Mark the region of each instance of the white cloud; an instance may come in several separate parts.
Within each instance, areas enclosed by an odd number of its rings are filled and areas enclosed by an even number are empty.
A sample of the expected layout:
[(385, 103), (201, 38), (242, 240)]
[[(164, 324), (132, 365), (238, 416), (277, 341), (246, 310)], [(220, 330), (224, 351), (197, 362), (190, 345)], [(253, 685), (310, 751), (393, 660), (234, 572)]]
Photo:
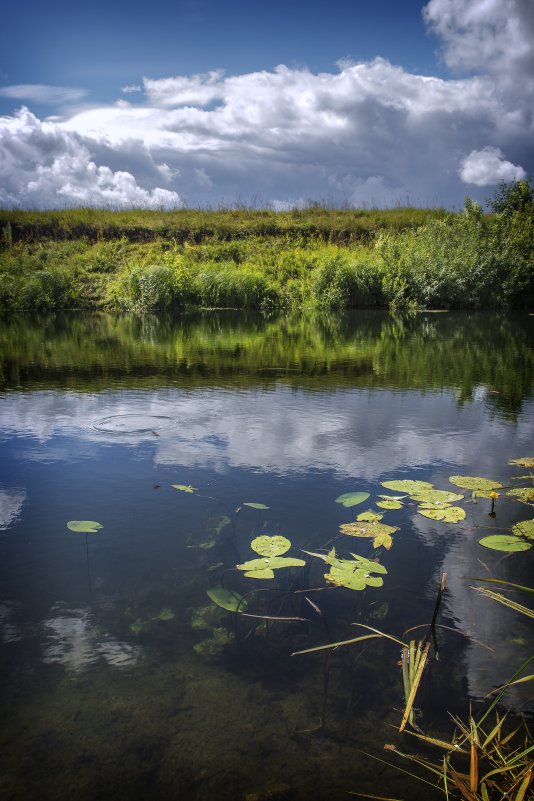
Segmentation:
[(53, 86), (38, 84), (21, 84), (15, 85), (0, 87), (0, 96), (18, 100), (32, 101), (42, 103), (53, 103), (60, 104), (79, 101), (88, 94), (85, 90), (69, 87)]
[[(0, 122), (0, 154), (3, 158), (3, 203), (35, 206), (86, 203), (121, 205), (176, 205), (182, 197), (194, 206), (261, 197), (261, 202), (281, 208), (293, 205), (303, 198), (361, 205), (392, 205), (398, 203), (460, 205), (467, 181), (481, 200), (482, 187), (534, 171), (533, 135), (534, 72), (532, 68), (531, 5), (525, 0), (432, 0), (425, 9), (426, 21), (443, 40), (445, 56), (451, 67), (477, 72), (469, 77), (446, 79), (412, 74), (380, 58), (364, 63), (339, 62), (339, 72), (318, 74), (281, 65), (274, 69), (227, 77), (222, 71), (190, 76), (143, 78), (145, 104), (121, 102), (92, 108), (44, 123), (24, 112)], [(123, 93), (138, 91), (136, 84), (123, 87)], [(167, 189), (158, 188), (163, 178)]]
[(122, 87), (121, 86), (121, 91), (126, 94), (133, 93), (137, 93), (142, 91), (142, 86), (137, 84), (129, 84), (131, 85), (126, 85)]
[(424, 17), (429, 26), (443, 41), (443, 53), (446, 62), (451, 68), (496, 73), (503, 76), (518, 72), (526, 78), (530, 69), (530, 80), (534, 78), (534, 6), (530, 0), (430, 0), (423, 10)]
[(487, 147), (479, 151), (472, 151), (466, 159), (462, 162), (460, 176), (464, 182), (480, 186), (487, 186), (497, 183), (502, 180), (508, 182), (525, 178), (526, 174), (523, 168), (504, 159), (502, 153), (499, 148)]
[(114, 171), (104, 165), (98, 166), (92, 158), (87, 147), (76, 134), (63, 130), (59, 124), (54, 122), (41, 122), (24, 107), (15, 117), (0, 118), (0, 139), (3, 158), (0, 164), (0, 204), (8, 207), (23, 205), (53, 208), (72, 205), (90, 205), (116, 207), (139, 206), (153, 208), (178, 206), (181, 202), (178, 193), (157, 187), (149, 190), (140, 187), (131, 173), (123, 170)]

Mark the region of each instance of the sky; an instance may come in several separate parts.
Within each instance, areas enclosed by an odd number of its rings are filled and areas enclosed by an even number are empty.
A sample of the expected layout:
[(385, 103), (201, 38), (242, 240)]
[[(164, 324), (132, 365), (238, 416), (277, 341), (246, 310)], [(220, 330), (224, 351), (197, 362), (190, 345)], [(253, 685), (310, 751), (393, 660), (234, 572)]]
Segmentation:
[(180, 0), (150, 3), (96, 0), (88, 6), (30, 1), (10, 4), (3, 10), (0, 58), (0, 207), (59, 208), (74, 206), (170, 208), (245, 205), (280, 209), (305, 206), (311, 202), (366, 208), (404, 205), (461, 207), (465, 196), (484, 202), (500, 183), (534, 175), (534, 0), (392, 0), (270, 1)]

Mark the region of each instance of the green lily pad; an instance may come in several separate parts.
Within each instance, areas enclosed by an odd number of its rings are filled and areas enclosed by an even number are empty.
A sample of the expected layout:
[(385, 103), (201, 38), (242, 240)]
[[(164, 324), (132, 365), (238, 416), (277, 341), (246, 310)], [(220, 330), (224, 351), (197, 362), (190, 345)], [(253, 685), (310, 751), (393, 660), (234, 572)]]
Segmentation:
[(369, 498), (370, 494), (366, 492), (362, 492), (358, 491), (358, 492), (345, 493), (336, 498), (335, 502), (341, 504), (345, 507), (349, 508), (359, 504), (363, 502)]
[(507, 491), (508, 496), (516, 497), (519, 501), (530, 504), (534, 504), (534, 488), (518, 488)]
[(419, 503), (446, 503), (463, 500), (464, 495), (444, 490), (430, 489), (429, 490), (425, 490), (412, 494), (411, 499)]
[(488, 478), (456, 475), (449, 477), (449, 481), (453, 484), (462, 488), (472, 490), (490, 492), (493, 490), (504, 487), (501, 483)]
[(261, 569), (251, 570), (244, 573), (245, 577), (261, 579), (270, 579), (274, 578), (274, 571), (270, 568)]
[(387, 570), (381, 565), (358, 555), (351, 554), (354, 560), (340, 559), (335, 556), (335, 551), (331, 551), (328, 555), (313, 554), (323, 559), (326, 563), (331, 565), (330, 571), (324, 574), (325, 580), (329, 583), (349, 589), (361, 591), (367, 586), (382, 586), (383, 580), (378, 576), (373, 576), (372, 573), (386, 574)]
[(509, 461), (509, 464), (521, 466), (528, 468), (534, 468), (534, 457), (524, 457), (516, 459)]
[(527, 520), (516, 523), (512, 528), (512, 532), (516, 535), (525, 537), (528, 539), (534, 539), (534, 520)]
[(172, 487), (180, 491), (182, 491), (188, 493), (193, 493), (199, 489), (190, 485), (174, 484), (172, 484)]
[(453, 504), (444, 502), (420, 502), (419, 505), (419, 510), (424, 509), (444, 509), (448, 508)]
[(494, 550), (510, 552), (526, 551), (532, 547), (532, 544), (520, 538), (513, 535), (490, 535), (479, 540), (479, 544), (487, 548)]
[[(249, 575), (249, 572), (259, 572), (272, 571), (278, 569), (292, 567), (300, 567), (305, 565), (305, 561), (299, 558), (278, 556), (271, 556), (250, 560), (237, 566), (237, 570), (246, 571), (245, 575)], [(260, 578), (271, 578), (274, 576), (265, 576), (253, 576)]]
[(410, 495), (416, 492), (419, 492), (426, 489), (431, 489), (434, 485), (426, 481), (406, 479), (404, 480), (397, 480), (382, 482), (382, 486), (397, 492), (402, 492), (407, 493)]
[(390, 526), (383, 523), (377, 522), (374, 523), (365, 521), (349, 523), (340, 525), (340, 532), (347, 535), (357, 537), (367, 537), (372, 538), (376, 537), (378, 533), (385, 533), (392, 534), (398, 530), (398, 527)]
[(367, 522), (374, 523), (379, 522), (383, 518), (383, 514), (379, 512), (375, 512), (374, 510), (370, 509), (366, 511), (361, 513), (357, 516), (357, 520)]
[(67, 522), (67, 528), (72, 531), (80, 533), (95, 533), (103, 527), (102, 524), (95, 521), (81, 520), (73, 520)]
[(208, 597), (218, 606), (230, 612), (245, 611), (247, 607), (247, 603), (243, 596), (231, 590), (220, 587), (216, 588), (211, 588), (207, 590)]
[(282, 554), (289, 550), (291, 543), (287, 538), (277, 535), (273, 536), (261, 535), (254, 539), (251, 544), (251, 548), (257, 553), (263, 556), (277, 556)]
[(243, 502), (242, 505), (245, 506), (259, 510), (265, 510), (270, 508), (270, 507), (266, 505), (261, 503), (249, 502)]
[(455, 523), (465, 519), (466, 515), (465, 511), (459, 507), (454, 507), (450, 507), (435, 509), (424, 509), (420, 507), (418, 510), (419, 514), (431, 519), (441, 521), (447, 523)]
[(403, 504), (399, 501), (395, 499), (385, 499), (377, 502), (376, 501), (376, 505), (381, 508), (388, 510), (394, 510), (402, 508)]
[(393, 539), (389, 533), (385, 532), (380, 532), (374, 537), (373, 542), (373, 547), (378, 548), (382, 546), (388, 550), (392, 547), (393, 543)]

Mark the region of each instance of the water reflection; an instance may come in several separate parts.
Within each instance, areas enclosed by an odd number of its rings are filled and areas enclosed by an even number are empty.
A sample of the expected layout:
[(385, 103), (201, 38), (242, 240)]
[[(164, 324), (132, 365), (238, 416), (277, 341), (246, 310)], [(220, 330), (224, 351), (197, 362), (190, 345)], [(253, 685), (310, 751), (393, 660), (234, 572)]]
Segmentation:
[(283, 382), (294, 386), (342, 388), (454, 389), (460, 404), (482, 397), (498, 415), (513, 418), (520, 410), (524, 399), (531, 396), (534, 359), (532, 350), (534, 317), (516, 315), (513, 320), (504, 316), (468, 314), (423, 314), (405, 322), (377, 312), (361, 312), (338, 316), (265, 318), (258, 315), (210, 312), (172, 318), (84, 315), (11, 320), (0, 323), (0, 385), (7, 389), (61, 386), (79, 390), (106, 388), (113, 384), (158, 387), (178, 383), (183, 386), (229, 385), (247, 387)]
[(92, 611), (84, 608), (72, 609), (59, 605), (51, 610), (51, 617), (44, 621), (46, 633), (46, 642), (42, 659), (45, 664), (62, 664), (67, 670), (76, 672), (86, 668), (102, 659), (112, 667), (131, 667), (137, 664), (142, 654), (141, 647), (114, 639), (104, 633), (96, 623)]

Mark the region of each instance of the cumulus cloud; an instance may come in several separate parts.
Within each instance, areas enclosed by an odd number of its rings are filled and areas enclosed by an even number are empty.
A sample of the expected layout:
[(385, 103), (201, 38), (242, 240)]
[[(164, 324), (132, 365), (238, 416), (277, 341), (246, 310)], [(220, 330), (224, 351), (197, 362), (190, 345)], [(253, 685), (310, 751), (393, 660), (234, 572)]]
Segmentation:
[(91, 158), (89, 150), (77, 135), (63, 130), (57, 122), (40, 122), (27, 108), (22, 108), (15, 116), (0, 119), (0, 136), (3, 158), (0, 164), (0, 204), (4, 206), (29, 206), (53, 208), (71, 205), (91, 205), (115, 207), (141, 206), (151, 208), (180, 206), (180, 197), (176, 192), (158, 187), (148, 190), (140, 187), (131, 173), (123, 170), (113, 171), (106, 165), (98, 166)]
[(460, 173), (461, 178), (464, 182), (480, 186), (486, 186), (494, 184), (502, 180), (508, 182), (525, 178), (526, 174), (523, 168), (504, 159), (502, 153), (499, 148), (487, 147), (479, 151), (472, 151), (462, 163)]
[[(0, 122), (0, 155), (4, 155), (1, 203), (15, 205), (79, 204), (177, 205), (181, 198), (195, 206), (258, 198), (278, 209), (313, 200), (364, 205), (392, 205), (399, 203), (454, 205), (462, 202), (466, 181), (473, 189), (475, 199), (481, 199), (481, 187), (533, 173), (534, 93), (530, 4), (525, 0), (430, 0), (425, 10), (426, 22), (441, 37), (448, 66), (468, 72), (467, 77), (441, 78), (412, 74), (380, 57), (364, 63), (340, 62), (337, 72), (316, 73), (284, 67), (232, 76), (216, 71), (198, 75), (143, 79), (143, 101), (87, 108), (63, 118), (42, 122), (24, 112)], [(139, 89), (134, 84), (121, 90), (132, 95)]]

